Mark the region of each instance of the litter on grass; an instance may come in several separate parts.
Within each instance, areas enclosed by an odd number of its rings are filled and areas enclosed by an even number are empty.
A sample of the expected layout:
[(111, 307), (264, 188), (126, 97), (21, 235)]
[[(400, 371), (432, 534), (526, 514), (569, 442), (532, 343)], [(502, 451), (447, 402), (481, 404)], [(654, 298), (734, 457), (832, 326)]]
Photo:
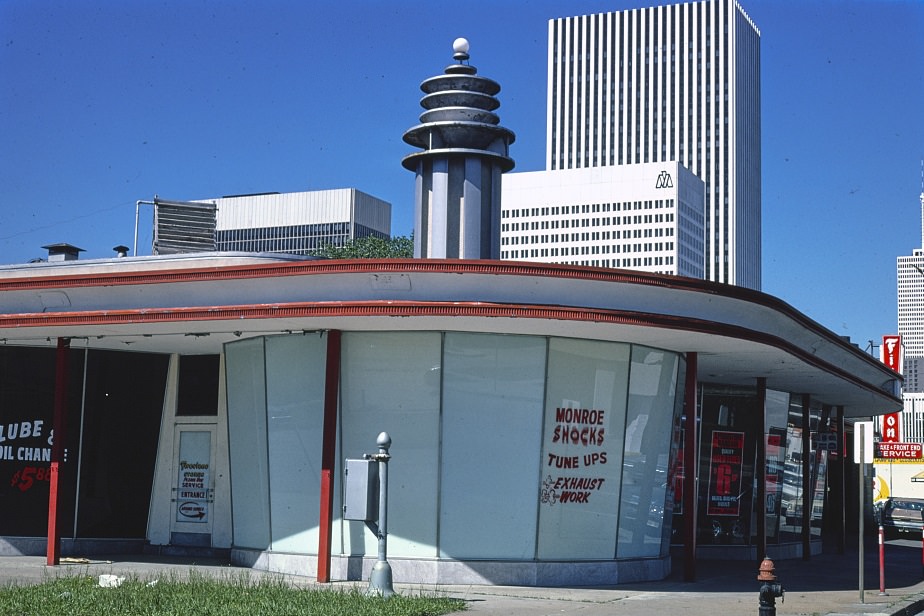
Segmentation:
[(104, 588), (117, 587), (121, 585), (125, 578), (119, 576), (108, 574), (104, 574), (99, 576), (99, 586)]

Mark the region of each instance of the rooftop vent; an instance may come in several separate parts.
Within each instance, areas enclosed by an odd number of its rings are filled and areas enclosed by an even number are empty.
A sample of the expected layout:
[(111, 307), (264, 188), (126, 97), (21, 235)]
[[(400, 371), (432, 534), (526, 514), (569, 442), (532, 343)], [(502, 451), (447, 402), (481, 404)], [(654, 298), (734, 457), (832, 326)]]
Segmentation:
[(79, 259), (79, 253), (85, 250), (67, 243), (58, 243), (41, 246), (48, 251), (48, 262), (73, 261)]

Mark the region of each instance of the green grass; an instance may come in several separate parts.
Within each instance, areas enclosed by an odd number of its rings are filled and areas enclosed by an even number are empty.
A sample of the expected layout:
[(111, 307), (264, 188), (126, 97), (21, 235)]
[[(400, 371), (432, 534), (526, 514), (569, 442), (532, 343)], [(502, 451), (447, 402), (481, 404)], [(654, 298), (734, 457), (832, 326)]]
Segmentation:
[(16, 585), (0, 590), (0, 616), (301, 616), (438, 616), (464, 610), (465, 604), (463, 600), (434, 596), (405, 596), (397, 594), (387, 599), (366, 595), (361, 590), (301, 589), (291, 586), (281, 579), (262, 579), (255, 581), (245, 575), (215, 579), (191, 571), (186, 579), (175, 576), (157, 581), (127, 579), (117, 588), (100, 588), (97, 577), (73, 576), (50, 579), (39, 585)]

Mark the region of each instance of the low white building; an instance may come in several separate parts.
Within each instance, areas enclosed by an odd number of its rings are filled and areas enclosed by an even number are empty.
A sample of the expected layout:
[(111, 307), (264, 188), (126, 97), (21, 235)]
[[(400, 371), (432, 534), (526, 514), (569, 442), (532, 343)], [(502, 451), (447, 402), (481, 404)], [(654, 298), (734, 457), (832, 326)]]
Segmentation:
[(648, 272), (704, 278), (704, 183), (678, 162), (569, 169), (505, 174), (502, 186), (501, 259), (520, 260), (641, 270)]
[(155, 209), (155, 232), (153, 253), (163, 255), (196, 252), (222, 251), (283, 253), (307, 255), (327, 245), (341, 246), (352, 240), (367, 237), (390, 238), (391, 204), (353, 188), (342, 189), (232, 196), (194, 201), (171, 201), (155, 198), (151, 203)]

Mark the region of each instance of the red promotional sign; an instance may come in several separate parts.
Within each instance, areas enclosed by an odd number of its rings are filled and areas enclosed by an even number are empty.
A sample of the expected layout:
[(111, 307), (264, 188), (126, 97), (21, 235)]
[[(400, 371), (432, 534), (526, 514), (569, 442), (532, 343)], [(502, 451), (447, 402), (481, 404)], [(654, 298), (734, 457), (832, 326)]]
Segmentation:
[(898, 373), (902, 373), (902, 352), (901, 337), (898, 335), (884, 335), (880, 351), (881, 361), (890, 367), (894, 371)]
[(709, 491), (707, 505), (707, 515), (716, 516), (739, 516), (742, 475), (744, 432), (713, 431), (710, 465)]
[[(903, 367), (903, 353), (900, 335), (884, 335), (880, 352), (880, 360), (897, 373), (901, 374)], [(881, 441), (887, 443), (897, 443), (901, 441), (900, 426), (900, 413), (891, 413), (883, 416), (882, 423), (882, 428)]]
[(888, 459), (920, 459), (923, 457), (924, 447), (919, 443), (885, 442), (876, 443), (875, 454), (875, 458)]

